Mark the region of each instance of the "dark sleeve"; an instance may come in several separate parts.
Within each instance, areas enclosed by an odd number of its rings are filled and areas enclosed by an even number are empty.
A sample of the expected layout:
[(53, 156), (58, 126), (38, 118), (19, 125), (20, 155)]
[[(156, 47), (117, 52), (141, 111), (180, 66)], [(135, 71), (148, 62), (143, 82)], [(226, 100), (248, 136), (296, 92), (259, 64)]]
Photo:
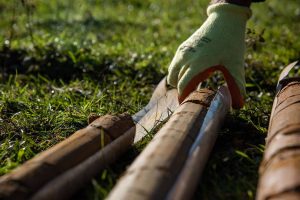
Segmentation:
[(243, 6), (250, 7), (251, 3), (262, 2), (266, 1), (264, 0), (211, 0), (211, 3), (209, 4), (224, 3), (229, 3), (238, 5)]

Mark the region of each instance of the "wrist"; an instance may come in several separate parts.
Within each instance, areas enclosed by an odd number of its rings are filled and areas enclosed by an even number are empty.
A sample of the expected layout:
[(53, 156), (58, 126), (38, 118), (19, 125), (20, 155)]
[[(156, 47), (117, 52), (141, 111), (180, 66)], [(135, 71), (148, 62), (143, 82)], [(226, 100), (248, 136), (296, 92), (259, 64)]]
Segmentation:
[(250, 0), (211, 0), (211, 4), (226, 3), (234, 4), (237, 5), (246, 7), (250, 7), (252, 1)]
[(251, 17), (252, 13), (250, 8), (249, 7), (239, 6), (235, 4), (225, 3), (215, 3), (217, 4), (210, 5), (207, 9), (207, 14), (210, 18), (211, 14), (213, 16), (217, 16), (223, 20), (230, 20), (232, 23), (237, 22), (246, 22)]

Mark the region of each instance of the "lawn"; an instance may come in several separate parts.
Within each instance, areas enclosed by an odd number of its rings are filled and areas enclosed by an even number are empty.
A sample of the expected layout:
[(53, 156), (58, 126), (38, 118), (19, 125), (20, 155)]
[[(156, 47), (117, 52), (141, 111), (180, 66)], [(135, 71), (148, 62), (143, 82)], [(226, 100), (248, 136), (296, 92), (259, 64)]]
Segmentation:
[[(79, 129), (87, 125), (88, 116), (92, 114), (120, 113), (127, 112), (131, 114), (135, 113), (147, 103), (156, 84), (166, 75), (168, 66), (179, 44), (195, 31), (205, 20), (208, 0), (143, 0), (76, 0), (54, 1), (38, 0), (0, 0), (0, 64), (1, 68), (0, 83), (0, 175), (6, 174), (38, 153), (54, 145)], [(227, 118), (195, 195), (195, 199), (254, 199), (258, 177), (257, 172), (264, 149), (264, 145), (277, 79), (282, 68), (289, 63), (300, 58), (300, 0), (290, 0), (284, 4), (279, 0), (266, 1), (268, 2), (253, 5), (253, 15), (249, 22), (247, 31), (246, 74), (248, 98), (243, 109), (231, 111)], [(122, 173), (144, 147), (149, 140), (144, 140), (133, 148), (117, 163), (104, 171), (77, 194), (78, 199), (104, 199)]]

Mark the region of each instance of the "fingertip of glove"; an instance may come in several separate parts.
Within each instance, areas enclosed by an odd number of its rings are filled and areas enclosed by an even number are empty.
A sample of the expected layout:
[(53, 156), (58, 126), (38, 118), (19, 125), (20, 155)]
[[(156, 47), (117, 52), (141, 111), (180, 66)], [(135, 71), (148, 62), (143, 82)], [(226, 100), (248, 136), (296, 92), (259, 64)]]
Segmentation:
[(174, 87), (178, 86), (177, 85), (177, 81), (176, 80), (175, 81), (173, 77), (172, 79), (172, 75), (171, 77), (170, 72), (167, 76), (166, 82), (168, 83), (166, 84)]
[[(233, 94), (232, 96), (232, 108), (237, 109), (241, 109), (244, 105), (244, 99), (241, 97), (237, 98), (233, 98)], [(234, 96), (237, 97), (237, 95)]]

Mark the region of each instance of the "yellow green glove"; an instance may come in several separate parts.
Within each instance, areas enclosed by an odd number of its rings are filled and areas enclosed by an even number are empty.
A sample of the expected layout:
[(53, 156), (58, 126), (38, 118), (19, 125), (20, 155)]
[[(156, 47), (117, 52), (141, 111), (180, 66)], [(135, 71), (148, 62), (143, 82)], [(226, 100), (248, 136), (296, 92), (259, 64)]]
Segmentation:
[(179, 100), (181, 103), (198, 85), (198, 84), (208, 78), (210, 74), (217, 70), (222, 71), (228, 86), (230, 90), (233, 101), (233, 107), (238, 108), (243, 107), (243, 97), (245, 94), (245, 80), (244, 63), (245, 41), (245, 35), (246, 23), (251, 15), (251, 11), (249, 8), (227, 3), (212, 4), (207, 8), (208, 18), (204, 23), (193, 35), (180, 45), (169, 67), (169, 72), (167, 80), (170, 85), (178, 88)]

